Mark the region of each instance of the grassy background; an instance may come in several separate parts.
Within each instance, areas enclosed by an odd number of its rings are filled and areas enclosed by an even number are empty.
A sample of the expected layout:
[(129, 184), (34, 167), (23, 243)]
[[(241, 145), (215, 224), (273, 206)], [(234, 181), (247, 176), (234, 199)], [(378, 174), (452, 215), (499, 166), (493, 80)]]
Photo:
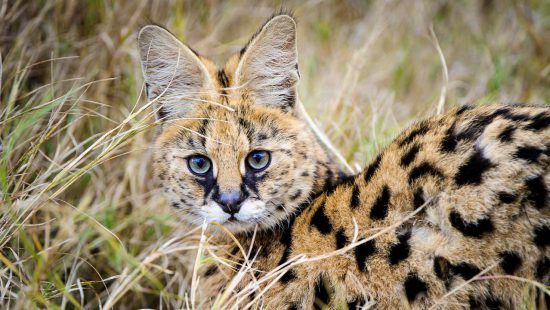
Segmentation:
[[(308, 111), (353, 166), (360, 167), (382, 146), (411, 121), (434, 113), (444, 97), (445, 108), (465, 103), (485, 103), (494, 101), (545, 104), (550, 102), (550, 2), (542, 0), (522, 1), (322, 1), (318, 0), (261, 2), (252, 5), (246, 1), (106, 1), (32, 1), (0, 0), (0, 151), (0, 307), (19, 308), (93, 308), (98, 306), (172, 308), (188, 307), (190, 281), (197, 238), (173, 216), (155, 191), (149, 168), (154, 123), (142, 95), (142, 80), (136, 48), (136, 33), (140, 26), (153, 22), (164, 25), (199, 52), (221, 63), (231, 54), (238, 51), (260, 24), (281, 5), (293, 9), (298, 19), (300, 69), (301, 73), (300, 96)], [(443, 53), (438, 54), (431, 26)]]

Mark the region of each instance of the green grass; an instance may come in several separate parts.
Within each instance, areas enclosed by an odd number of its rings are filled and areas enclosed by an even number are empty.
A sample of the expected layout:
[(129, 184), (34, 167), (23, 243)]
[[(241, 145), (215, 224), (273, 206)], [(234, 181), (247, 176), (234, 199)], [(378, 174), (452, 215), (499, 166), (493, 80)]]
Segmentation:
[[(0, 304), (2, 308), (95, 308), (100, 305), (120, 307), (187, 308), (190, 301), (190, 288), (198, 237), (171, 212), (157, 192), (150, 168), (154, 123), (142, 93), (142, 80), (135, 41), (138, 28), (152, 21), (163, 24), (201, 53), (221, 63), (231, 54), (238, 51), (256, 29), (282, 2), (262, 2), (252, 7), (247, 1), (173, 1), (169, 2), (129, 1), (15, 1), (0, 1), (0, 114), (0, 249)], [(365, 1), (285, 1), (284, 5), (294, 10), (299, 22), (300, 96), (310, 114), (354, 167), (360, 168), (410, 122), (435, 113), (443, 86), (446, 90), (445, 108), (465, 103), (524, 102), (543, 104), (550, 102), (550, 3), (546, 1)], [(445, 84), (441, 60), (429, 31), (432, 25), (447, 63), (449, 79)]]

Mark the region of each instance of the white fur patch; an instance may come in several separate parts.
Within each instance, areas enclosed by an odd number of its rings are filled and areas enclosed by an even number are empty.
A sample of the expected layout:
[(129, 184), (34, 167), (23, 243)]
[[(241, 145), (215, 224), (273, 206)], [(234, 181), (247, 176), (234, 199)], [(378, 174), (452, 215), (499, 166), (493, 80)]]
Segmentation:
[(246, 199), (243, 203), (238, 213), (235, 214), (235, 218), (240, 221), (246, 222), (252, 220), (257, 219), (263, 216), (266, 212), (265, 204), (263, 201), (254, 199)]
[(201, 216), (209, 223), (216, 222), (222, 224), (227, 221), (231, 217), (228, 213), (224, 212), (220, 206), (215, 202), (211, 200), (210, 204), (206, 205), (201, 208)]

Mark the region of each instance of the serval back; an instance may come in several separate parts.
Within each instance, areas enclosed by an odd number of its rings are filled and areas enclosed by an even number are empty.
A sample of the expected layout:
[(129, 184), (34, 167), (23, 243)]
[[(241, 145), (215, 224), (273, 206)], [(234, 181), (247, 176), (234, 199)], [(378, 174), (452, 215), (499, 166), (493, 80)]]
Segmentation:
[[(258, 277), (285, 264), (284, 273), (259, 299), (269, 308), (310, 308), (321, 301), (335, 308), (347, 303), (351, 309), (368, 301), (375, 303), (377, 309), (464, 309), (524, 308), (530, 279), (548, 286), (549, 270), (550, 211), (548, 200), (550, 148), (550, 108), (544, 107), (491, 105), (479, 108), (462, 108), (423, 121), (407, 129), (382, 151), (362, 173), (322, 194), (279, 231), (259, 234), (252, 245), (251, 237), (242, 236), (239, 240), (245, 248), (253, 249), (248, 259), (255, 258), (253, 267)], [(233, 271), (225, 267), (213, 265), (204, 268), (204, 285), (209, 288), (226, 285)], [(243, 261), (243, 255), (236, 251), (220, 250), (219, 254), (238, 263)], [(251, 289), (252, 278), (246, 278), (237, 290)], [(266, 280), (261, 286), (267, 286), (272, 280)]]

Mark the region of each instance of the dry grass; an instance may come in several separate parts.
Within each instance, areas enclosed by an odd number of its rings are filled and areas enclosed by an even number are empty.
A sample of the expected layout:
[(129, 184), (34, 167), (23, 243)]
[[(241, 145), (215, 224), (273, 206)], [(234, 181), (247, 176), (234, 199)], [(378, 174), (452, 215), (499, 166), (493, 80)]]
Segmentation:
[[(30, 1), (2, 0), (0, 4), (0, 143), (0, 305), (4, 308), (94, 308), (100, 306), (123, 308), (187, 308), (192, 304), (197, 279), (192, 267), (204, 263), (192, 255), (201, 244), (198, 231), (185, 228), (170, 212), (154, 189), (149, 167), (154, 123), (144, 99), (135, 39), (138, 26), (154, 21), (165, 25), (200, 52), (220, 62), (240, 48), (263, 20), (282, 4), (263, 2), (252, 6), (244, 1)], [(492, 101), (550, 103), (550, 2), (541, 0), (525, 1), (314, 1), (284, 1), (285, 6), (293, 8), (299, 20), (300, 89), (303, 102), (309, 112), (354, 167), (360, 167), (382, 146), (410, 121), (435, 113), (438, 107), (448, 107), (468, 102), (486, 103)], [(429, 35), (431, 26), (436, 36)]]

